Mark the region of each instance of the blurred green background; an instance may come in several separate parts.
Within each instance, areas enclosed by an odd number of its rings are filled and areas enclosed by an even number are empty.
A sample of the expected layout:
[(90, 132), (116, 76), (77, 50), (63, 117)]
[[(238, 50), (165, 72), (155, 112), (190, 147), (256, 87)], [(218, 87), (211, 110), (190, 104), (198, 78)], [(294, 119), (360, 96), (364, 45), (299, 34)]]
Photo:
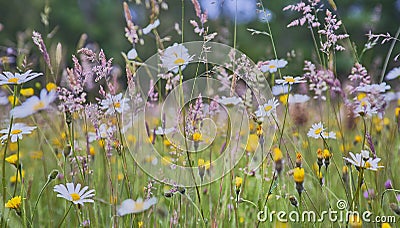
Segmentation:
[[(71, 66), (71, 54), (75, 54), (78, 42), (82, 34), (86, 33), (88, 37), (86, 43), (98, 44), (105, 51), (107, 58), (113, 57), (116, 64), (123, 65), (123, 59), (120, 53), (129, 51), (132, 46), (125, 38), (124, 33), (125, 22), (122, 5), (123, 1), (113, 0), (21, 0), (9, 1), (1, 0), (0, 5), (0, 21), (1, 25), (0, 42), (2, 56), (9, 46), (22, 51), (32, 49), (33, 54), (40, 55), (30, 38), (33, 30), (41, 32), (50, 51), (59, 41), (63, 45), (65, 64)], [(337, 13), (344, 23), (352, 41), (356, 44), (360, 53), (367, 39), (365, 35), (370, 29), (374, 33), (389, 33), (394, 35), (400, 24), (400, 0), (335, 0), (338, 8)], [(305, 27), (285, 28), (291, 20), (300, 16), (297, 12), (281, 11), (287, 4), (295, 4), (298, 0), (264, 0), (263, 4), (270, 15), (269, 19), (279, 58), (288, 58), (286, 54), (294, 49), (296, 56), (289, 58), (290, 62), (289, 69), (290, 74), (300, 74), (305, 59), (315, 60), (315, 51), (309, 30)], [(274, 58), (269, 37), (262, 35), (251, 35), (246, 28), (252, 28), (265, 31), (268, 26), (257, 11), (256, 0), (239, 0), (238, 7), (237, 47), (251, 57), (255, 61)], [(220, 34), (216, 40), (233, 46), (234, 16), (232, 9), (232, 0), (202, 0), (201, 3), (204, 9), (208, 5), (211, 18), (208, 23), (211, 31), (216, 31)], [(161, 10), (159, 18), (161, 23), (158, 29), (161, 37), (170, 36), (171, 40), (167, 45), (180, 41), (180, 36), (174, 29), (175, 22), (181, 23), (181, 0), (166, 1), (169, 10)], [(387, 43), (366, 53), (361, 62), (370, 70), (371, 74), (378, 74), (390, 45)], [(136, 24), (144, 28), (149, 22), (150, 10), (145, 7), (147, 1), (143, 0), (141, 4), (136, 4), (137, 1), (128, 2)], [(185, 0), (185, 41), (194, 40), (200, 40), (200, 37), (193, 33), (193, 27), (189, 24), (189, 19), (197, 19), (194, 12), (194, 8), (190, 0)], [(348, 51), (338, 54), (338, 76), (349, 73), (354, 60), (351, 53)], [(144, 37), (144, 45), (137, 47), (140, 58), (145, 59), (155, 53), (156, 49), (153, 33)], [(327, 1), (322, 1), (326, 8), (332, 8)], [(396, 62), (390, 61), (388, 66), (395, 66)], [(395, 48), (394, 55), (399, 52), (399, 48)], [(42, 22), (48, 20), (47, 26)], [(25, 46), (20, 45), (25, 42)]]

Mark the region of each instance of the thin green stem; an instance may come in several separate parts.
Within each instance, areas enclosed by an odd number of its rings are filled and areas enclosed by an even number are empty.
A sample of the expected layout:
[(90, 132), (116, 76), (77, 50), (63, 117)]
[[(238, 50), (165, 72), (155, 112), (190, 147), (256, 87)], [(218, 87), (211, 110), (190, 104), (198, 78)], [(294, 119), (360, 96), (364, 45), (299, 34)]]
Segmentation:
[(64, 215), (62, 219), (58, 225), (57, 226), (57, 227), (61, 227), (62, 224), (66, 218), (73, 205), (73, 203), (71, 203), (70, 206)]
[(389, 50), (386, 56), (382, 72), (381, 73), (380, 81), (378, 82), (382, 82), (388, 65), (388, 63), (390, 59), (390, 57), (393, 51), (395, 45), (398, 40), (398, 38), (400, 34), (400, 25), (398, 29), (392, 42)]

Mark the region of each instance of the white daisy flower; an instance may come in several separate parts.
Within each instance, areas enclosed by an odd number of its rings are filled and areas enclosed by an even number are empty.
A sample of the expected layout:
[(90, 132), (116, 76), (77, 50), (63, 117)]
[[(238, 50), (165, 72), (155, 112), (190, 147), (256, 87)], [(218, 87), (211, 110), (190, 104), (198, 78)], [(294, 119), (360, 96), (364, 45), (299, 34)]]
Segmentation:
[(378, 164), (381, 159), (379, 158), (369, 158), (371, 157), (366, 158), (365, 156), (365, 152), (361, 151), (363, 152), (356, 154), (351, 153), (353, 152), (349, 152), (351, 158), (342, 157), (349, 162), (355, 166), (359, 168), (365, 168), (371, 170), (376, 171), (380, 168), (384, 168)]
[(287, 85), (285, 84), (293, 85), (291, 84), (303, 83), (307, 81), (302, 79), (304, 79), (304, 77), (298, 77), (288, 76), (284, 76), (283, 79), (276, 79), (275, 82), (276, 84), (280, 84)]
[(388, 92), (384, 94), (383, 93), (384, 99), (387, 103), (393, 102), (391, 101), (396, 101), (400, 99), (400, 92)]
[(124, 200), (118, 208), (117, 211), (118, 216), (123, 216), (127, 214), (138, 213), (142, 212), (148, 209), (157, 203), (157, 198), (153, 197), (149, 199), (144, 201), (140, 198), (137, 199), (137, 201), (135, 201), (131, 199)]
[(145, 34), (145, 35), (149, 33), (154, 29), (158, 27), (160, 24), (160, 22), (158, 18), (156, 21), (155, 19), (155, 21), (144, 28), (142, 30), (143, 34)]
[(179, 66), (181, 66), (182, 71), (186, 66), (193, 58), (194, 57), (189, 55), (188, 50), (184, 45), (175, 43), (174, 45), (167, 48), (164, 51), (160, 58), (162, 63), (163, 67), (168, 69), (168, 71), (173, 71), (171, 72), (177, 73), (179, 69)]
[(343, 157), (344, 159), (352, 164), (357, 167), (363, 167), (365, 164), (365, 162), (361, 153), (355, 154), (354, 154), (351, 152), (348, 153), (350, 154), (351, 158)]
[(367, 159), (369, 159), (370, 156), (368, 155), (370, 154), (368, 150), (361, 150), (361, 153), (360, 153), (362, 157), (362, 158)]
[(378, 84), (365, 85), (363, 86), (357, 87), (357, 91), (362, 92), (364, 92), (376, 94), (387, 92), (385, 91), (388, 90), (391, 88), (390, 85), (387, 85), (386, 82), (382, 82), (384, 83)]
[(38, 73), (32, 72), (32, 70), (25, 71), (27, 72), (20, 74), (20, 73), (2, 72), (4, 73), (0, 74), (0, 85), (11, 84), (22, 84), (31, 80), (39, 76), (43, 75), (42, 73)]
[(88, 142), (91, 143), (95, 141), (96, 139), (97, 141), (97, 134), (94, 132), (88, 132)]
[(293, 94), (295, 95), (290, 94), (288, 99), (288, 103), (291, 104), (305, 103), (306, 102), (311, 99), (310, 98), (308, 95), (297, 94)]
[(100, 105), (100, 109), (105, 110), (106, 110), (105, 113), (107, 115), (111, 115), (115, 113), (116, 112), (121, 114), (124, 110), (125, 111), (129, 109), (128, 103), (129, 99), (128, 98), (124, 98), (122, 97), (123, 95), (124, 94), (120, 93), (116, 95), (107, 94), (105, 99), (101, 100)]
[(320, 134), (323, 134), (325, 130), (324, 126), (323, 126), (322, 122), (317, 123), (313, 124), (311, 128), (309, 130), (307, 134), (307, 136), (313, 138), (317, 139), (321, 137)]
[(322, 135), (324, 139), (336, 139), (336, 133), (332, 131), (328, 132), (323, 132)]
[(158, 135), (165, 135), (173, 132), (174, 130), (175, 132), (175, 128), (171, 128), (163, 129), (163, 128), (159, 126), (155, 131), (155, 134)]
[(277, 100), (276, 100), (274, 96), (273, 98), (269, 100), (264, 104), (259, 106), (257, 112), (256, 110), (255, 114), (257, 117), (258, 118), (262, 118), (268, 116), (275, 115), (276, 108), (279, 104)]
[(267, 72), (271, 73), (278, 72), (276, 71), (280, 68), (284, 68), (287, 64), (288, 63), (286, 60), (280, 59), (281, 60), (276, 59), (275, 60), (271, 60), (259, 63), (259, 67), (262, 72)]
[(231, 105), (233, 106), (243, 102), (241, 98), (239, 97), (233, 96), (235, 97), (228, 97), (222, 96), (219, 100), (218, 98), (218, 102), (224, 105), (229, 105), (227, 106)]
[(283, 94), (286, 94), (290, 92), (291, 88), (290, 89), (289, 91), (289, 86), (287, 85), (274, 85), (272, 88), (272, 93), (275, 97), (276, 96)]
[(385, 77), (386, 80), (392, 80), (398, 78), (400, 75), (400, 67), (396, 67), (398, 68), (393, 68)]
[(17, 142), (18, 138), (20, 140), (22, 139), (24, 134), (28, 135), (31, 134), (34, 129), (36, 129), (36, 127), (30, 127), (23, 123), (16, 123), (11, 126), (11, 132), (9, 128), (0, 130), (0, 134), (4, 134), (4, 135), (0, 137), (1, 142), (2, 141), (6, 140), (9, 132), (10, 132), (10, 138), (12, 143)]
[(372, 107), (370, 102), (365, 99), (364, 99), (357, 103), (355, 108), (354, 111), (353, 111), (356, 117), (361, 116), (367, 116), (371, 117), (372, 115), (377, 113), (377, 109), (374, 107)]
[(23, 103), (19, 106), (14, 107), (10, 112), (10, 115), (14, 117), (15, 118), (23, 118), (33, 114), (41, 110), (45, 110), (45, 109), (49, 108), (50, 104), (57, 98), (57, 95), (55, 90), (53, 90), (49, 92), (48, 93), (46, 89), (42, 89), (40, 94), (40, 98), (36, 96), (31, 97), (29, 98)]
[(61, 184), (54, 186), (54, 191), (58, 193), (57, 196), (65, 199), (74, 203), (75, 204), (79, 204), (83, 206), (84, 203), (93, 203), (94, 201), (95, 200), (91, 199), (95, 194), (94, 195), (95, 190), (91, 190), (87, 191), (88, 190), (88, 186), (86, 186), (81, 189), (81, 184), (77, 183), (76, 188), (73, 183), (67, 183), (66, 186), (62, 184)]
[(103, 138), (101, 139), (105, 139), (109, 137), (110, 136), (112, 136), (115, 130), (115, 127), (114, 126), (108, 127), (108, 125), (104, 123), (100, 125), (98, 131), (98, 137)]

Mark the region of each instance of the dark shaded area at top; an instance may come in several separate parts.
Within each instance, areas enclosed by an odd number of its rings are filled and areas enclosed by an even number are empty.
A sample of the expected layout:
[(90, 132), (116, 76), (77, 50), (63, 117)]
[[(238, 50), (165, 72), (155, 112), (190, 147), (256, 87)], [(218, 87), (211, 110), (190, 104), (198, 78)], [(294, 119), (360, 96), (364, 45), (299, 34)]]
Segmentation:
[[(46, 1), (42, 0), (19, 0), (9, 1), (1, 0), (0, 5), (0, 22), (3, 26), (0, 36), (1, 53), (8, 47), (16, 47), (19, 33), (24, 31), (30, 36), (33, 29), (45, 35), (53, 31), (54, 35), (50, 38), (44, 36), (48, 49), (54, 48), (57, 42), (61, 42), (68, 60), (67, 65), (71, 65), (70, 55), (76, 53), (76, 45), (82, 33), (87, 33), (88, 41), (96, 43), (105, 50), (107, 57), (114, 57), (114, 63), (124, 65), (120, 52), (128, 52), (131, 46), (124, 36), (125, 19), (123, 14), (122, 1), (116, 0), (70, 0), (66, 1), (58, 0), (48, 1), (51, 8), (48, 28), (41, 23), (41, 17)], [(375, 33), (389, 33), (394, 35), (400, 23), (400, 1), (390, 0), (381, 1), (377, 0), (351, 0), (347, 1), (337, 0), (338, 13), (360, 53), (367, 39), (365, 35), (370, 29)], [(291, 20), (300, 16), (297, 12), (282, 12), (284, 6), (298, 2), (293, 0), (272, 0), (263, 2), (264, 6), (271, 14), (270, 23), (279, 58), (286, 58), (286, 53), (295, 50), (297, 56), (290, 63), (287, 73), (300, 75), (304, 59), (316, 60), (313, 54), (315, 50), (312, 41), (310, 33), (306, 27), (285, 28)], [(237, 39), (237, 47), (251, 57), (254, 61), (272, 59), (274, 56), (269, 38), (261, 35), (252, 36), (245, 28), (252, 28), (260, 30), (266, 30), (266, 25), (252, 7), (247, 7), (248, 4), (254, 4), (257, 0), (238, 0), (239, 21)], [(228, 5), (230, 0), (205, 0), (200, 3), (211, 5), (213, 10), (217, 9), (221, 12), (215, 19), (208, 22), (211, 31), (217, 31), (220, 36), (217, 41), (233, 46), (234, 15)], [(172, 41), (166, 45), (181, 41), (181, 37), (173, 29), (175, 22), (181, 23), (181, 0), (167, 1), (169, 7), (168, 11), (161, 10), (160, 18), (161, 24), (158, 29), (162, 37), (168, 35), (172, 37)], [(389, 47), (389, 43), (385, 45), (366, 52), (362, 61), (370, 71), (378, 73)], [(193, 33), (193, 27), (189, 24), (189, 19), (196, 19), (193, 6), (190, 0), (185, 0), (185, 41), (201, 39)], [(148, 19), (149, 11), (143, 5), (136, 5), (134, 1), (129, 3), (134, 17), (134, 23), (143, 28), (149, 23)], [(338, 69), (339, 75), (348, 73), (354, 60), (349, 52), (338, 54)], [(146, 59), (156, 51), (152, 34), (145, 37), (145, 45), (137, 47), (139, 55), (142, 59)], [(322, 1), (326, 7), (332, 9), (327, 1)], [(399, 63), (390, 61), (388, 66), (394, 66)], [(34, 46), (33, 50), (38, 54), (38, 50)], [(394, 54), (399, 52), (397, 47)]]

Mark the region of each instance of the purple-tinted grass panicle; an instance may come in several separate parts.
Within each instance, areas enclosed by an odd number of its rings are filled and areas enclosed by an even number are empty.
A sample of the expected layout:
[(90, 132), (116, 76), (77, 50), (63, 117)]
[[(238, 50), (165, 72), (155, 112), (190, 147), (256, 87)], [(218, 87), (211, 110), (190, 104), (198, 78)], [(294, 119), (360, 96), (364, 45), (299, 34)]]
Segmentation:
[(50, 57), (48, 53), (47, 49), (42, 38), (41, 34), (35, 31), (33, 31), (32, 39), (35, 44), (39, 49), (46, 63), (50, 70), (51, 74), (53, 74), (53, 71), (52, 66), (50, 61)]

